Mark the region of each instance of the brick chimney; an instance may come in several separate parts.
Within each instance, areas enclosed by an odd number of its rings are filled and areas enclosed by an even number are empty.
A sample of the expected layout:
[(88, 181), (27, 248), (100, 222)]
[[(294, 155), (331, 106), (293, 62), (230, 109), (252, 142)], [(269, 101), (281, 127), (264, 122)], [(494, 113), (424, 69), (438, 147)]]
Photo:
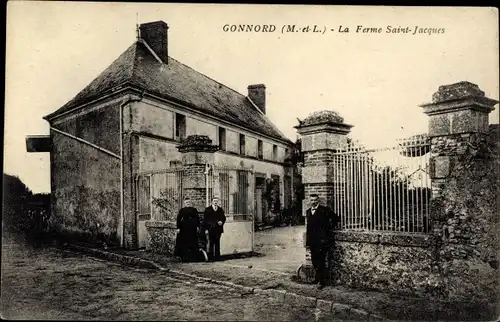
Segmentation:
[(168, 64), (168, 26), (166, 22), (160, 21), (153, 22), (145, 23), (139, 26), (140, 38), (144, 40), (165, 64)]
[(265, 90), (266, 88), (264, 84), (256, 84), (254, 85), (249, 85), (248, 88), (248, 97), (262, 112), (264, 115), (266, 112), (266, 92)]

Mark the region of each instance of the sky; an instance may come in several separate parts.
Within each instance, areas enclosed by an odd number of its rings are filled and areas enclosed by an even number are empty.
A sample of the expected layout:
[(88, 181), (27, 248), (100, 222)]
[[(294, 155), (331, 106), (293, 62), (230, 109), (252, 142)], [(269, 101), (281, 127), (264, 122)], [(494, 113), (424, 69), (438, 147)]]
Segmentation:
[[(35, 192), (50, 192), (49, 153), (26, 153), (26, 135), (48, 135), (50, 126), (42, 117), (56, 110), (72, 98), (136, 40), (136, 24), (160, 20), (169, 24), (169, 56), (246, 95), (249, 84), (265, 84), (267, 93), (266, 114), (287, 137), (295, 141), (297, 118), (304, 119), (314, 111), (333, 110), (339, 113), (352, 128), (351, 135), (369, 147), (387, 146), (399, 138), (427, 132), (428, 118), (417, 105), (428, 102), (440, 86), (466, 80), (478, 85), (488, 97), (499, 100), (499, 61), (498, 10), (493, 8), (458, 8), (267, 5), (160, 4), (12, 1), (8, 3), (7, 20), (5, 129), (4, 172), (18, 176)], [(275, 25), (276, 32), (224, 32), (223, 27), (227, 24)], [(326, 32), (301, 32), (281, 33), (283, 25), (310, 26)], [(412, 34), (414, 27), (444, 29), (444, 34)], [(410, 27), (410, 33), (385, 33), (387, 26)], [(382, 33), (356, 33), (357, 26), (383, 29)], [(490, 123), (498, 123), (499, 116), (497, 107), (490, 115)], [(349, 32), (339, 33), (347, 28)]]

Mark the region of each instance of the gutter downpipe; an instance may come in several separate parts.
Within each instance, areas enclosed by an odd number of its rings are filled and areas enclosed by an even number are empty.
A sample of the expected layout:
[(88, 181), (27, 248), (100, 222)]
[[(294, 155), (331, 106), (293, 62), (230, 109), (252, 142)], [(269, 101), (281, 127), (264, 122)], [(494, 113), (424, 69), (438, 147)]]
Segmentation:
[(143, 90), (140, 98), (130, 98), (130, 96), (121, 103), (119, 108), (120, 130), (119, 128), (120, 136), (120, 227), (121, 231), (120, 242), (120, 246), (123, 247), (124, 245), (124, 236), (125, 232), (124, 225), (124, 188), (123, 190), (124, 178), (123, 174), (124, 170), (123, 149), (123, 110), (125, 106), (131, 103), (136, 102), (140, 102), (144, 98), (145, 90)]

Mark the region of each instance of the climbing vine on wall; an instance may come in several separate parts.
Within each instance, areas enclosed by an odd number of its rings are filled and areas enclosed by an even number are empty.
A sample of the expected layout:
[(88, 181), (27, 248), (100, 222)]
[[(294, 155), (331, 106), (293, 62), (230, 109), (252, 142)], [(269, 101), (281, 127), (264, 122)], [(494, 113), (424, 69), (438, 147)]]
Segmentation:
[(161, 190), (159, 198), (153, 198), (152, 203), (153, 206), (159, 208), (164, 220), (175, 220), (177, 213), (178, 209), (180, 209), (180, 196), (177, 194), (175, 189), (171, 188), (172, 189)]

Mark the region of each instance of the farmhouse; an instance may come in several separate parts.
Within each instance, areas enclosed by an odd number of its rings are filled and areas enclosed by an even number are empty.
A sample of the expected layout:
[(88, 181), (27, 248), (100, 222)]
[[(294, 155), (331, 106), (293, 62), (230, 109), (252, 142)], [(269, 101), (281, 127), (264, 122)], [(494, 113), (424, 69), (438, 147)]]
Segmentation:
[[(51, 168), (52, 224), (62, 233), (104, 240), (109, 243), (130, 248), (144, 247), (147, 240), (145, 222), (158, 215), (151, 201), (162, 194), (161, 184), (174, 188), (172, 214), (177, 211), (182, 201), (182, 188), (175, 189), (177, 182), (165, 184), (182, 165), (182, 155), (177, 146), (194, 134), (209, 139), (216, 148), (213, 154), (213, 165), (225, 171), (214, 177), (218, 183), (210, 187), (211, 194), (219, 196), (228, 216), (245, 215), (242, 220), (262, 221), (268, 211), (266, 186), (272, 183), (281, 209), (291, 206), (293, 173), (285, 161), (293, 145), (266, 116), (266, 87), (262, 84), (250, 85), (246, 96), (198, 72), (169, 56), (168, 25), (162, 21), (140, 24), (136, 41), (93, 81), (66, 104), (43, 118), (50, 123), (50, 137), (27, 137), (28, 150), (33, 152), (50, 151)], [(201, 211), (205, 205), (204, 199), (197, 208)]]

